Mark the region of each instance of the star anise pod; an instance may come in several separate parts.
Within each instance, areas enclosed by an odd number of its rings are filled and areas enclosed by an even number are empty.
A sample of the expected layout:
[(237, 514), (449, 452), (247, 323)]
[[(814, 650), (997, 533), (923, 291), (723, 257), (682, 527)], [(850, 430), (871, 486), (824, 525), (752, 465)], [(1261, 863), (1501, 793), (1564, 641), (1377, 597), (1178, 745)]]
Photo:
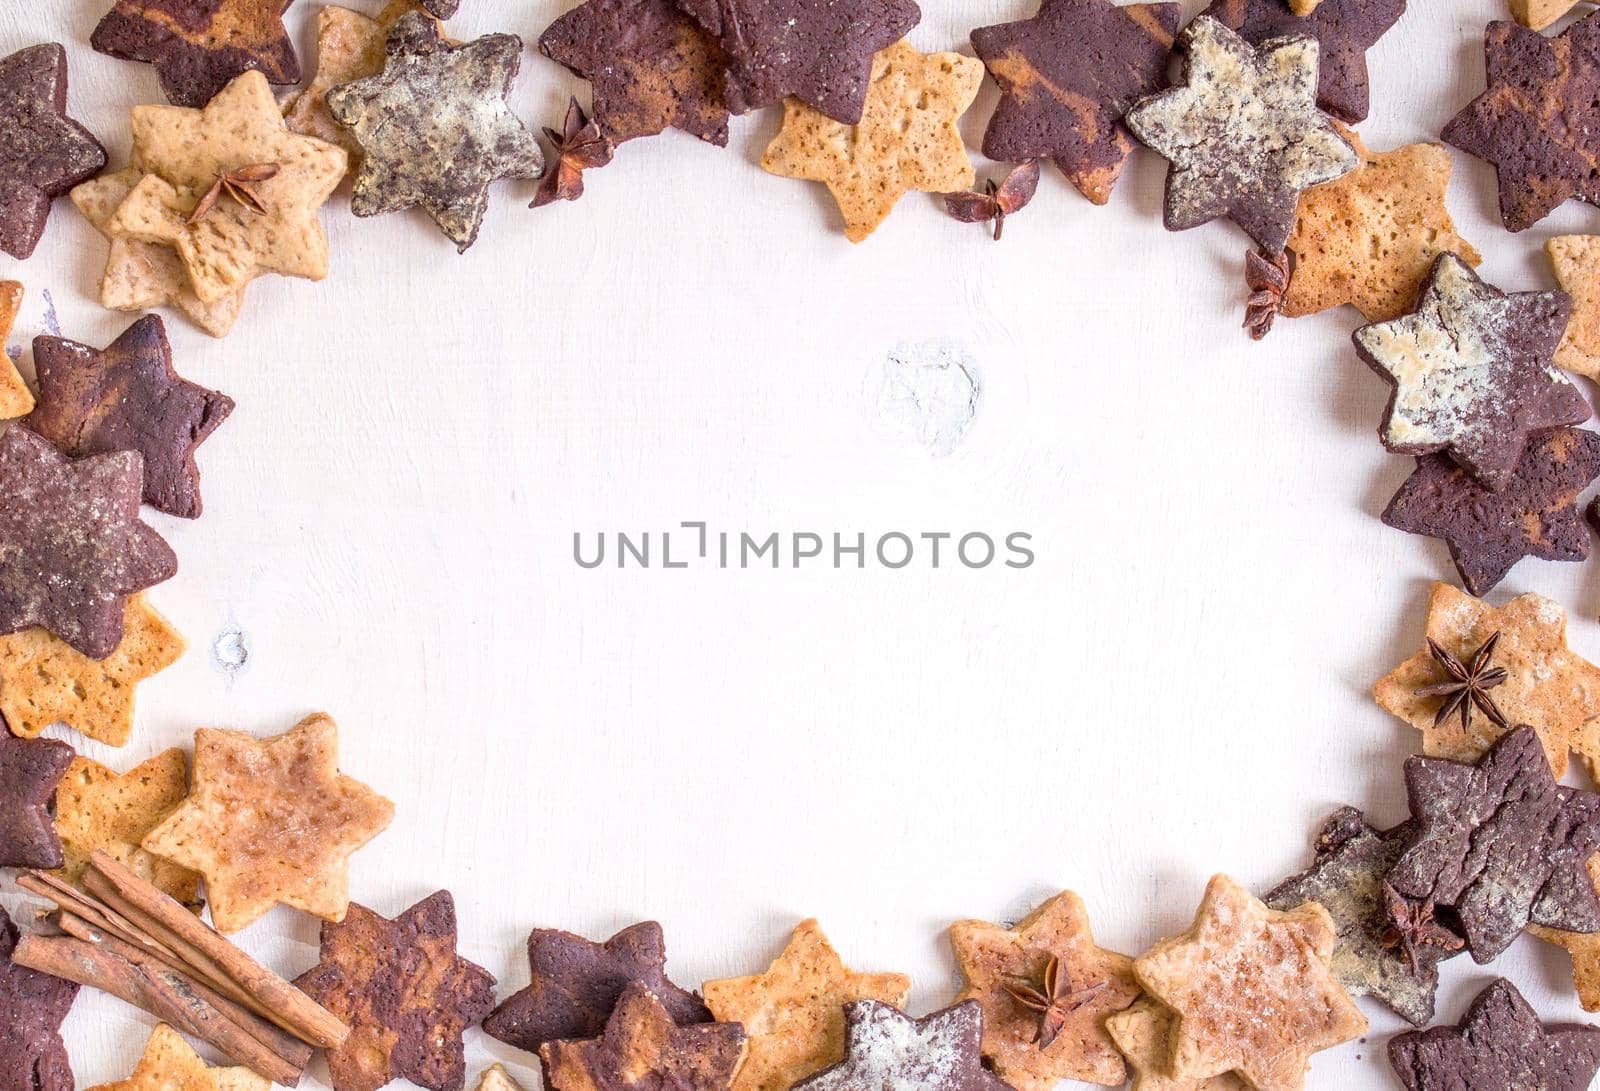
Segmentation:
[(1431, 654), (1449, 676), (1448, 680), (1416, 689), (1415, 697), (1444, 697), (1435, 717), (1433, 727), (1439, 727), (1453, 714), (1459, 714), (1462, 730), (1469, 729), (1472, 710), (1474, 705), (1496, 725), (1503, 728), (1510, 725), (1487, 691), (1507, 681), (1508, 673), (1505, 668), (1488, 666), (1501, 633), (1496, 631), (1478, 649), (1466, 663), (1431, 638), (1427, 642)]
[(1006, 216), (1025, 207), (1035, 194), (1040, 177), (1040, 165), (1038, 159), (1029, 159), (1013, 167), (999, 184), (992, 179), (987, 180), (983, 189), (947, 195), (945, 201), (948, 213), (959, 221), (969, 223), (994, 221), (993, 238), (997, 242), (1001, 237)]
[(537, 208), (557, 200), (576, 200), (583, 194), (583, 171), (604, 166), (611, 161), (615, 150), (613, 142), (601, 132), (598, 123), (587, 117), (574, 96), (570, 101), (561, 132), (545, 126), (544, 133), (555, 147), (556, 165), (545, 176), (530, 207)]
[(1267, 335), (1280, 311), (1291, 277), (1290, 252), (1285, 251), (1271, 257), (1264, 256), (1256, 250), (1249, 250), (1246, 256), (1245, 281), (1251, 293), (1247, 300), (1244, 326), (1253, 340), (1260, 340)]
[(1039, 1021), (1034, 1040), (1040, 1050), (1048, 1049), (1062, 1030), (1067, 1015), (1090, 1001), (1106, 984), (1102, 981), (1082, 989), (1073, 990), (1069, 974), (1064, 972), (1059, 958), (1051, 955), (1044, 968), (1042, 982), (1036, 984), (1031, 980), (1017, 980), (1002, 983), (1002, 987), (1018, 1004), (1038, 1014)]
[(279, 171), (279, 165), (274, 163), (258, 163), (219, 172), (212, 184), (185, 220), (185, 224), (191, 226), (204, 219), (224, 194), (251, 213), (264, 215), (266, 207), (255, 186), (274, 177)]
[(1386, 881), (1382, 886), (1383, 908), (1388, 924), (1380, 940), (1386, 947), (1403, 949), (1413, 975), (1419, 974), (1418, 949), (1424, 947), (1434, 947), (1447, 952), (1460, 951), (1465, 945), (1465, 940), (1436, 920), (1434, 900), (1413, 901), (1395, 891)]

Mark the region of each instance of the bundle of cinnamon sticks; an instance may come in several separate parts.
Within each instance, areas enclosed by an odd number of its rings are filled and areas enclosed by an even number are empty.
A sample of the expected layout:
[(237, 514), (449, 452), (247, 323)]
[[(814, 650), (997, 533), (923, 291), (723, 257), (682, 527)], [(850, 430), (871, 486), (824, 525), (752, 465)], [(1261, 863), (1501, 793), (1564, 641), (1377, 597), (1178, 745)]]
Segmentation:
[(18, 875), (18, 885), (53, 902), (58, 908), (48, 916), (59, 933), (24, 935), (12, 955), (15, 963), (108, 992), (156, 1016), (277, 1084), (295, 1087), (315, 1048), (340, 1046), (349, 1032), (345, 1024), (288, 982), (250, 957), (183, 906), (104, 852), (96, 852), (78, 890), (50, 873), (30, 871)]

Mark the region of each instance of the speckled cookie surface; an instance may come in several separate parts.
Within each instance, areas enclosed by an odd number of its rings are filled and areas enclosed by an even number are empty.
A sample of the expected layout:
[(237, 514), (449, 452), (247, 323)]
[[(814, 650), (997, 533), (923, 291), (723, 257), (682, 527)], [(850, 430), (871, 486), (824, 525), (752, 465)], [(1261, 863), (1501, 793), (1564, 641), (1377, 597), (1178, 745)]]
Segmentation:
[(83, 756), (75, 758), (57, 787), (55, 825), (65, 853), (63, 878), (77, 885), (95, 851), (104, 851), (175, 900), (188, 905), (198, 905), (199, 874), (156, 857), (139, 846), (144, 837), (180, 804), (188, 792), (188, 763), (183, 750), (175, 747), (157, 754), (122, 774)]
[(1132, 1074), (1131, 1091), (1250, 1091), (1243, 1080), (1231, 1072), (1203, 1079), (1192, 1079), (1171, 1075), (1171, 1034), (1175, 1016), (1167, 1007), (1145, 995), (1127, 1009), (1108, 1018), (1106, 1022), (1106, 1030), (1125, 1057)]
[(729, 111), (740, 114), (774, 104), (791, 95), (841, 125), (852, 125), (861, 119), (872, 76), (874, 55), (898, 41), (920, 21), (921, 12), (914, 0), (677, 0), (681, 8), (721, 42), (728, 58), (723, 97)]
[(1318, 46), (1312, 37), (1275, 38), (1254, 47), (1214, 18), (1201, 15), (1177, 39), (1184, 62), (1183, 84), (1141, 100), (1126, 114), (1126, 123), (1136, 136), (1169, 161), (1163, 219), (1169, 231), (1187, 230), (1226, 215), (1271, 255), (1282, 251), (1294, 226), (1299, 192), (1349, 173), (1360, 164), (1356, 153), (1315, 103)]
[(74, 750), (66, 743), (52, 739), (23, 739), (0, 733), (0, 867), (35, 868), (55, 868), (61, 866), (64, 858), (61, 843), (51, 821), (50, 810), (57, 786), (73, 760)]
[(1118, 6), (1107, 0), (1043, 0), (1036, 15), (1025, 20), (974, 29), (970, 35), (975, 51), (1001, 89), (1001, 99), (983, 136), (983, 154), (994, 160), (1015, 162), (1031, 158), (1050, 158), (1086, 197), (1098, 205), (1106, 203), (1137, 142), (1121, 121), (1132, 102), (1165, 86), (1168, 60), (1181, 19), (1180, 4), (1165, 3)]
[(89, 1091), (273, 1091), (273, 1083), (244, 1067), (214, 1067), (207, 1064), (176, 1030), (165, 1024), (158, 1024), (151, 1033), (142, 1056), (132, 1073), (125, 1079), (97, 1086)]
[(1585, 421), (1592, 413), (1586, 399), (1550, 362), (1570, 314), (1570, 298), (1560, 291), (1506, 293), (1481, 281), (1464, 260), (1446, 253), (1437, 259), (1410, 315), (1358, 328), (1352, 336), (1358, 355), (1394, 388), (1378, 432), (1386, 448), (1397, 453), (1423, 454), (1442, 451), (1490, 490), (1502, 489), (1511, 478), (1530, 438), (1538, 432)]
[(598, 1037), (549, 1041), (539, 1048), (549, 1086), (556, 1091), (630, 1091), (642, 1087), (671, 1088), (675, 1091), (728, 1091), (746, 1052), (745, 1028), (733, 1022), (703, 1022), (682, 1026), (642, 981), (628, 982)]
[(298, 83), (301, 69), (281, 16), (293, 0), (119, 0), (94, 29), (90, 42), (97, 51), (121, 58), (154, 65), (168, 100), (178, 106), (201, 107), (244, 71), (260, 71), (272, 84)]
[(384, 47), (388, 32), (394, 22), (413, 8), (404, 0), (392, 0), (375, 18), (333, 3), (323, 7), (317, 17), (317, 70), (304, 88), (291, 97), (284, 109), (285, 122), (291, 131), (340, 145), (350, 156), (351, 166), (358, 164), (362, 149), (349, 132), (335, 121), (327, 106), (326, 95), (333, 87), (381, 73), (384, 63)]
[(177, 570), (177, 558), (165, 541), (139, 518), (139, 499), (143, 481), (142, 458), (135, 452), (119, 452), (72, 461), (31, 430), (14, 425), (0, 439), (0, 555), (8, 558), (0, 570), (0, 636), (41, 625), (84, 654), (100, 660), (114, 652), (122, 637), (127, 596), (171, 577)]
[(10, 916), (0, 906), (0, 1091), (74, 1091), (74, 1078), (59, 1027), (74, 1002), (79, 988), (76, 984), (15, 964), (11, 957), (20, 935)]
[[(1541, 940), (1561, 947), (1568, 955), (1571, 963), (1575, 990), (1584, 1009), (1591, 1012), (1600, 1011), (1600, 933), (1586, 933), (1570, 932), (1530, 924), (1528, 931)], [(1587, 868), (1591, 882), (1600, 890), (1600, 856), (1590, 858)]]
[(1491, 22), (1485, 32), (1487, 89), (1447, 123), (1441, 135), (1446, 142), (1492, 163), (1497, 171), (1500, 214), (1507, 229), (1519, 231), (1531, 226), (1569, 198), (1600, 204), (1600, 20), (1590, 14), (1552, 39), (1508, 21)]
[(874, 1091), (885, 1088), (916, 1088), (920, 1091), (1007, 1091), (1009, 1086), (982, 1064), (983, 1008), (974, 1000), (963, 1001), (915, 1020), (893, 1006), (876, 1001), (853, 1001), (845, 1006), (846, 1028), (845, 1058), (837, 1064), (796, 1084), (795, 1091)]
[(68, 80), (66, 52), (60, 44), (49, 43), (24, 48), (0, 60), (0, 249), (16, 258), (29, 258), (43, 233), (53, 199), (99, 172), (106, 164), (106, 151), (89, 131), (66, 115)]

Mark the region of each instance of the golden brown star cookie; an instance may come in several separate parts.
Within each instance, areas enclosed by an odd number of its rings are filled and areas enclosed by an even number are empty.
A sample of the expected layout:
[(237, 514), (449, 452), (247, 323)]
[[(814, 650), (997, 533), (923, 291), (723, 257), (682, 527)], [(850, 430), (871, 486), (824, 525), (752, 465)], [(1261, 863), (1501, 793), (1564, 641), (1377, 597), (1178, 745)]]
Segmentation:
[(12, 280), (0, 280), (0, 421), (26, 415), (34, 406), (33, 395), (5, 349), (5, 342), (10, 333), (20, 309), (24, 291), (22, 283)]
[(125, 607), (123, 638), (109, 657), (94, 660), (44, 629), (35, 627), (0, 637), (0, 716), (13, 734), (31, 739), (53, 724), (64, 723), (90, 738), (117, 747), (127, 744), (132, 730), (135, 691), (138, 683), (174, 663), (186, 648), (183, 638), (142, 595), (134, 595)]
[[(1433, 586), (1425, 637), (1451, 656), (1470, 658), (1498, 632), (1486, 669), (1503, 668), (1507, 677), (1487, 692), (1506, 725), (1529, 724), (1537, 731), (1555, 776), (1564, 775), (1570, 749), (1576, 749), (1594, 774), (1600, 767), (1600, 736), (1585, 723), (1600, 714), (1600, 668), (1569, 651), (1566, 645), (1566, 614), (1560, 605), (1533, 593), (1524, 594), (1497, 609), (1446, 583)], [(1478, 759), (1506, 730), (1479, 707), (1470, 707), (1465, 729), (1458, 714), (1438, 719), (1445, 697), (1425, 690), (1451, 681), (1448, 670), (1428, 646), (1374, 684), (1373, 695), (1378, 705), (1422, 731), (1425, 755), (1469, 762)]]
[(1371, 323), (1397, 318), (1411, 309), (1419, 288), (1439, 254), (1452, 251), (1473, 267), (1482, 260), (1476, 250), (1457, 234), (1444, 200), (1451, 174), (1451, 156), (1444, 146), (1431, 143), (1411, 144), (1386, 152), (1370, 153), (1354, 131), (1340, 128), (1360, 158), (1360, 167), (1345, 176), (1302, 192), (1288, 248), (1295, 256), (1294, 273), (1284, 297), (1282, 312), (1287, 318), (1308, 315), (1348, 302)]
[(123, 774), (82, 756), (75, 758), (57, 788), (55, 826), (65, 851), (64, 879), (77, 885), (95, 850), (103, 850), (176, 901), (198, 906), (199, 874), (154, 856), (139, 846), (144, 837), (181, 803), (188, 791), (188, 767), (184, 751), (174, 747), (151, 758)]
[(1514, 19), (1521, 25), (1533, 30), (1543, 30), (1557, 21), (1579, 4), (1580, 0), (1509, 0), (1509, 9)]
[[(349, 159), (342, 147), (289, 131), (265, 77), (253, 70), (238, 77), (202, 109), (155, 105), (139, 105), (132, 110), (133, 166), (145, 173), (105, 225), (110, 236), (175, 247), (198, 299), (209, 304), (236, 294), (255, 276), (270, 272), (320, 281), (328, 273), (328, 246), (317, 212), (343, 178)], [(253, 201), (234, 200), (235, 185), (206, 207), (203, 203), (221, 180), (252, 168), (262, 168), (249, 183)]]
[(1555, 363), (1566, 370), (1600, 381), (1600, 235), (1567, 235), (1550, 238), (1546, 243), (1546, 251), (1560, 287), (1572, 297), (1572, 313), (1560, 344), (1553, 357)]
[(125, 1079), (97, 1086), (88, 1091), (271, 1091), (272, 1083), (244, 1067), (215, 1068), (208, 1066), (177, 1032), (165, 1024), (158, 1024), (151, 1033), (143, 1055), (133, 1072)]
[(861, 242), (887, 217), (901, 196), (910, 191), (953, 192), (970, 188), (976, 176), (955, 123), (976, 97), (985, 72), (981, 61), (954, 53), (922, 54), (902, 41), (874, 55), (871, 82), (859, 124), (841, 124), (795, 98), (786, 99), (783, 126), (766, 149), (760, 165), (772, 174), (826, 183), (844, 217), (848, 239)]
[(1127, 1079), (1123, 1059), (1103, 1026), (1108, 1015), (1125, 1009), (1142, 991), (1133, 976), (1131, 958), (1096, 946), (1084, 904), (1077, 895), (1067, 890), (1046, 901), (1012, 929), (975, 919), (952, 924), (949, 934), (958, 966), (967, 984), (957, 1001), (977, 1000), (984, 1012), (982, 1053), (993, 1069), (1018, 1091), (1044, 1091), (1063, 1078), (1115, 1086)]
[(1207, 1079), (1235, 1070), (1257, 1091), (1296, 1091), (1304, 1087), (1311, 1054), (1358, 1037), (1367, 1030), (1367, 1021), (1333, 975), (1331, 961), (1338, 932), (1326, 911), (1313, 901), (1285, 913), (1270, 909), (1230, 878), (1218, 874), (1210, 882), (1192, 925), (1185, 933), (1160, 942), (1133, 961), (1135, 973), (1148, 992), (1177, 1015), (1171, 1034), (1171, 1074), (1188, 1079)]
[(843, 1059), (845, 1042), (844, 1003), (870, 999), (903, 1007), (911, 985), (905, 975), (857, 973), (847, 968), (814, 919), (799, 924), (781, 955), (762, 974), (707, 982), (703, 989), (706, 1004), (718, 1021), (743, 1023), (750, 1040), (748, 1054), (733, 1081), (733, 1091), (787, 1091), (795, 1082)]
[(327, 714), (314, 714), (283, 735), (258, 740), (240, 732), (202, 728), (196, 734), (192, 792), (179, 808), (141, 842), (144, 849), (204, 875), (214, 925), (223, 933), (243, 929), (279, 902), (330, 921), (341, 921), (349, 905), (348, 858), (389, 825), (394, 804), (337, 769), (337, 727)]
[(1172, 1054), (1170, 1037), (1174, 1014), (1163, 1005), (1145, 995), (1129, 1008), (1106, 1019), (1106, 1030), (1125, 1058), (1132, 1071), (1132, 1091), (1248, 1091), (1248, 1086), (1232, 1072), (1204, 1079), (1188, 1079), (1171, 1075), (1169, 1071)]
[[(1528, 931), (1540, 939), (1561, 947), (1566, 951), (1571, 961), (1576, 992), (1584, 1009), (1591, 1012), (1600, 1011), (1600, 933), (1591, 934), (1559, 930), (1539, 925), (1530, 925)], [(1588, 872), (1591, 881), (1600, 892), (1600, 855), (1589, 859)]]

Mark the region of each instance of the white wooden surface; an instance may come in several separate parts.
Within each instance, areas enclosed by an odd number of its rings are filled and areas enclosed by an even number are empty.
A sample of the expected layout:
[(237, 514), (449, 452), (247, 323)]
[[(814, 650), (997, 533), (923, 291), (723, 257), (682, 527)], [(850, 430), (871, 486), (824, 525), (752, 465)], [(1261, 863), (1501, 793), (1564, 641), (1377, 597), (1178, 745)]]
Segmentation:
[[(1398, 768), (1417, 736), (1371, 704), (1366, 687), (1419, 644), (1428, 581), (1451, 574), (1443, 545), (1384, 529), (1375, 516), (1409, 468), (1374, 439), (1385, 388), (1350, 351), (1353, 310), (1283, 324), (1259, 346), (1240, 333), (1242, 235), (1226, 224), (1170, 236), (1158, 224), (1162, 163), (1141, 153), (1108, 208), (1089, 206), (1053, 171), (998, 247), (914, 194), (865, 245), (846, 244), (822, 187), (766, 176), (755, 165), (778, 111), (739, 120), (725, 152), (676, 134), (627, 146), (579, 204), (529, 212), (532, 184), (499, 185), (478, 245), (461, 258), (419, 213), (357, 222), (340, 196), (326, 210), (334, 273), (325, 283), (260, 280), (232, 337), (216, 342), (169, 315), (179, 370), (236, 397), (240, 408), (202, 451), (207, 513), (195, 524), (150, 514), (181, 555), (181, 573), (153, 596), (192, 642), (183, 661), (142, 688), (136, 737), (125, 750), (84, 749), (122, 769), (210, 724), (272, 734), (317, 708), (339, 719), (345, 769), (398, 801), (397, 822), (354, 863), (356, 898), (388, 914), (443, 886), (458, 899), (462, 950), (516, 990), (526, 981), (521, 942), (531, 925), (564, 926), (596, 937), (643, 916), (662, 919), (680, 983), (760, 969), (798, 918), (816, 914), (855, 965), (911, 972), (919, 1012), (947, 1002), (957, 982), (942, 930), (958, 916), (1013, 917), (1063, 885), (1086, 897), (1103, 943), (1130, 952), (1187, 922), (1207, 875), (1224, 869), (1260, 890), (1303, 864), (1320, 817), (1348, 801), (1388, 823), (1404, 815)], [(737, 532), (1031, 531), (1038, 560), (1029, 570), (580, 570), (571, 559), (573, 532), (668, 530), (686, 519)], [(1362, 134), (1374, 148), (1430, 137), (1483, 83), (1481, 32), (1499, 0), (1419, 0), (1372, 56), (1374, 111)], [(151, 70), (93, 54), (86, 42), (106, 0), (0, 3), (0, 51), (58, 39), (71, 54), (71, 109), (124, 161), (129, 105), (161, 97)], [(34, 259), (0, 266), (30, 288), (14, 342), (43, 331), (47, 291), (67, 336), (104, 344), (131, 319), (94, 301), (104, 245), (63, 200)], [(1485, 256), (1484, 275), (1511, 290), (1553, 285), (1539, 247), (1548, 235), (1594, 227), (1600, 214), (1574, 204), (1519, 237), (1498, 227), (1491, 169), (1459, 154), (1451, 211)], [(936, 356), (930, 344), (966, 361), (980, 385), (969, 429), (920, 421), (883, 388), (887, 358)], [(1452, 1020), (1492, 972), (1506, 973), (1551, 1017), (1578, 1017), (1564, 954), (1524, 938), (1493, 970), (1450, 962), (1439, 1009)], [(140, 1053), (148, 1022), (114, 1000), (85, 994), (65, 1027), (81, 1087), (122, 1076)], [(1576, 648), (1600, 658), (1600, 587), (1587, 567), (1527, 561), (1492, 597), (1537, 589), (1570, 608)], [(965, 49), (968, 28), (1031, 13), (1031, 0), (929, 1), (914, 45)], [(1381, 1045), (1399, 1021), (1367, 1004), (1372, 1039), (1317, 1058), (1314, 1087), (1386, 1086)], [(467, 0), (454, 32), (516, 31), (531, 43), (564, 1)], [(242, 937), (287, 973), (313, 963), (316, 922), (279, 910)], [(529, 48), (513, 102), (530, 124), (551, 123), (577, 82)], [(531, 1058), (471, 1033), (470, 1070), (497, 1058), (532, 1080)], [(300, 0), (289, 13), (310, 70), (315, 0)], [(974, 149), (996, 96), (988, 86), (963, 126)], [(231, 671), (213, 653), (241, 639), (249, 659)]]

